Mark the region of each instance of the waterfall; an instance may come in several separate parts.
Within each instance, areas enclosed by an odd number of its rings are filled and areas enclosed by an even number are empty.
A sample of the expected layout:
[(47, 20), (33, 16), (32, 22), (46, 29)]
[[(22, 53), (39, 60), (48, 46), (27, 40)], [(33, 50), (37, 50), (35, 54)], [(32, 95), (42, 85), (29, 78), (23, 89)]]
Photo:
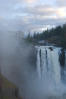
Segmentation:
[(39, 77), (43, 79), (49, 78), (53, 81), (56, 83), (54, 84), (59, 83), (60, 83), (61, 77), (61, 73), (59, 59), (59, 52), (60, 48), (54, 48), (47, 46), (39, 46), (41, 47), (37, 47), (37, 69)]
[(55, 77), (53, 77), (56, 83), (59, 83), (61, 79), (60, 64), (59, 63), (59, 55), (58, 54), (59, 50), (57, 49), (55, 49), (55, 50), (51, 52), (52, 57), (52, 61), (53, 71), (53, 76)]
[(37, 52), (37, 70), (39, 78), (41, 78), (41, 74), (40, 65), (40, 49), (38, 47)]

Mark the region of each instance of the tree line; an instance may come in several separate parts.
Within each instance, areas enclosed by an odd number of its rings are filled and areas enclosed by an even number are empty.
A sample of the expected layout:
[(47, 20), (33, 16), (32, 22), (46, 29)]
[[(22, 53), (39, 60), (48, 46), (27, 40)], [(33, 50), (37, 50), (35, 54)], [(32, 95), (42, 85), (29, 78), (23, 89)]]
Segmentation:
[(28, 41), (33, 42), (37, 42), (43, 40), (45, 40), (49, 42), (54, 43), (61, 46), (66, 48), (66, 24), (65, 24), (61, 26), (58, 26), (54, 28), (48, 30), (48, 29), (40, 33), (34, 33), (33, 37), (32, 35), (31, 37), (30, 34), (28, 34), (27, 39)]

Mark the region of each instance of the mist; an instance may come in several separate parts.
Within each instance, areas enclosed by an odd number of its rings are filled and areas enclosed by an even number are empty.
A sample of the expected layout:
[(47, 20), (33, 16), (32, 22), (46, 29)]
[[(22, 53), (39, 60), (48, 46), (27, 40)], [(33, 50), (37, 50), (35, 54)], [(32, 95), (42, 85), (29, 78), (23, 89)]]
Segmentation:
[[(66, 99), (66, 93), (65, 95), (66, 89), (66, 88), (65, 84), (62, 83), (61, 78), (61, 70), (58, 59), (58, 53), (60, 50), (60, 48), (56, 48), (52, 47), (53, 49), (53, 51), (49, 51), (51, 50), (47, 47), (38, 46), (38, 47), (33, 45), (33, 44), (27, 42), (24, 38), (23, 34), (22, 34), (18, 32), (1, 32), (0, 35), (0, 68), (1, 74), (5, 76), (6, 78), (17, 86), (19, 90), (19, 95), (23, 97), (23, 99), (54, 99), (58, 99), (58, 98), (62, 99)], [(48, 72), (46, 72), (47, 68), (47, 66), (49, 67)], [(48, 53), (46, 57), (46, 49)], [(41, 50), (41, 57), (40, 54), (40, 48)], [(46, 58), (48, 57), (48, 60)], [(48, 61), (48, 64), (46, 62)], [(50, 73), (51, 75), (48, 74)]]
[(25, 91), (29, 92), (28, 91), (29, 89), (28, 85), (28, 82), (31, 83), (31, 79), (34, 79), (34, 74), (36, 67), (36, 53), (35, 49), (33, 45), (29, 44), (25, 41), (23, 36), (19, 35), (19, 33), (13, 32), (15, 33), (9, 32), (3, 32), (1, 33), (0, 34), (0, 61), (1, 73), (8, 79), (15, 84), (16, 84), (19, 89), (19, 91), (21, 95), (22, 96), (26, 96), (26, 92)]

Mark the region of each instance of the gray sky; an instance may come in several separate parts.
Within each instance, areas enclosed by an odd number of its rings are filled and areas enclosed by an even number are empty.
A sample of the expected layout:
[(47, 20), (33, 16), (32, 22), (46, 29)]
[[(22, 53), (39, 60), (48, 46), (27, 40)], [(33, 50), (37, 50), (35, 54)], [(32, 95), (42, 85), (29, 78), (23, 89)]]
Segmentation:
[(31, 31), (29, 32), (37, 31), (41, 31), (47, 29), (45, 28), (50, 28), (57, 25), (62, 24), (66, 22), (66, 0), (0, 0), (0, 30), (8, 30), (15, 31), (13, 30), (18, 31), (28, 32)]

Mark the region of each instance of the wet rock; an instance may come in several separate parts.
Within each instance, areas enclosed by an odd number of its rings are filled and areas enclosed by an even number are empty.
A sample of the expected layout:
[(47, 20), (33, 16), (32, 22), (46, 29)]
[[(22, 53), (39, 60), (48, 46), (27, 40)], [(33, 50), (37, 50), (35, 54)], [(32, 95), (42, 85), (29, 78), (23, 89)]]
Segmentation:
[(41, 57), (41, 48), (40, 50), (40, 59)]
[(59, 61), (61, 66), (64, 67), (65, 65), (65, 53), (64, 49), (61, 49), (61, 52), (59, 56)]
[(52, 51), (53, 51), (53, 48), (51, 47), (48, 48)]

